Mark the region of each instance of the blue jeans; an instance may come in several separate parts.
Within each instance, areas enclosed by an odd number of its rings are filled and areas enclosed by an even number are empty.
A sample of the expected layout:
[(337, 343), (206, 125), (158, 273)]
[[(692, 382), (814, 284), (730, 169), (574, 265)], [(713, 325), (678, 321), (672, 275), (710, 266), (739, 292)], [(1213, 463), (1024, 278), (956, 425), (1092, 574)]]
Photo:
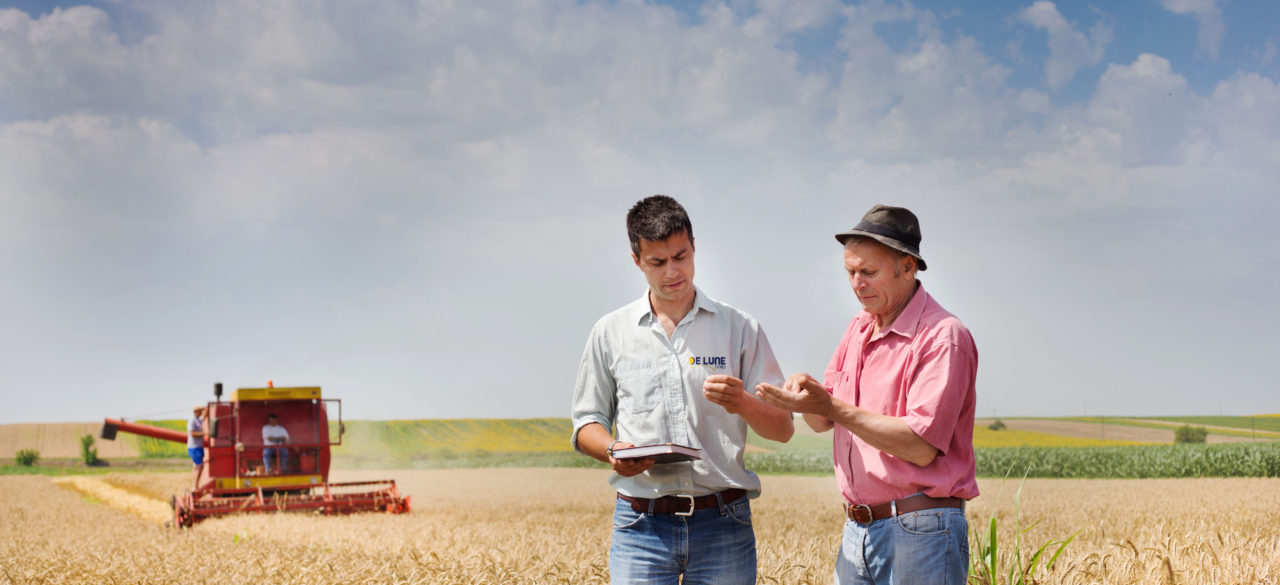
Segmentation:
[(864, 584), (895, 585), (929, 584), (934, 585), (963, 585), (967, 580), (969, 561), (968, 526), (963, 509), (937, 508), (907, 513), (896, 517), (879, 519), (868, 525), (846, 520), (834, 575), (836, 585)]
[(743, 497), (733, 502), (722, 502), (720, 506), (698, 510), (688, 517), (671, 514), (652, 514), (635, 512), (629, 503), (620, 499), (616, 503), (609, 566), (612, 584), (701, 585), (753, 585), (756, 581), (757, 561), (749, 498)]
[(289, 458), (287, 448), (283, 447), (269, 447), (263, 449), (263, 462), (266, 474), (272, 474), (272, 468), (271, 461), (273, 457), (278, 458), (279, 464), (277, 468), (277, 472), (283, 473), (287, 468)]

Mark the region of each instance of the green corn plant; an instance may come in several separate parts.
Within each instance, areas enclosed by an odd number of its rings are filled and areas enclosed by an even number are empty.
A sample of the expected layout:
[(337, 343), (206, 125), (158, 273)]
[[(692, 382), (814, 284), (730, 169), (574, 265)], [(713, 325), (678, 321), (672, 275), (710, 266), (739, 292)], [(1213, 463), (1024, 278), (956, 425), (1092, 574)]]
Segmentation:
[(1014, 496), (1014, 523), (1011, 542), (1007, 535), (1004, 544), (1011, 547), (1007, 563), (1004, 567), (999, 553), (1001, 546), (996, 517), (990, 518), (988, 535), (984, 538), (982, 531), (973, 531), (974, 545), (970, 560), (969, 583), (975, 585), (1024, 585), (1038, 583), (1038, 574), (1041, 568), (1040, 562), (1045, 559), (1045, 554), (1056, 545), (1056, 549), (1048, 557), (1042, 568), (1050, 569), (1067, 546), (1078, 536), (1080, 530), (1063, 540), (1051, 540), (1041, 545), (1025, 561), (1022, 553), (1023, 535), (1038, 524), (1040, 520), (1020, 529), (1019, 501), (1026, 478), (1025, 473)]

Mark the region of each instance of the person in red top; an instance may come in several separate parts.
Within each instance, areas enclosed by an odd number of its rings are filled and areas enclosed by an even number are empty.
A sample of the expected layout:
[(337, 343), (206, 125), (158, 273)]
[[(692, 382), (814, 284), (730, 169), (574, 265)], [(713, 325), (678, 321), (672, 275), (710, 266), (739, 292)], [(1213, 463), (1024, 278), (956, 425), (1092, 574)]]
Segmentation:
[(807, 424), (819, 433), (834, 429), (834, 462), (847, 517), (835, 572), (835, 583), (914, 584), (964, 584), (969, 566), (968, 525), (964, 513), (965, 502), (978, 495), (973, 440), (976, 394), (977, 350), (970, 332), (957, 318), (942, 308), (925, 290), (915, 274), (927, 268), (919, 250), (921, 234), (917, 217), (906, 208), (876, 205), (854, 229), (835, 235), (844, 248), (844, 261), (850, 284), (863, 309), (852, 319), (820, 382), (807, 373), (790, 375), (782, 388), (760, 383), (755, 389), (765, 402), (803, 414)]

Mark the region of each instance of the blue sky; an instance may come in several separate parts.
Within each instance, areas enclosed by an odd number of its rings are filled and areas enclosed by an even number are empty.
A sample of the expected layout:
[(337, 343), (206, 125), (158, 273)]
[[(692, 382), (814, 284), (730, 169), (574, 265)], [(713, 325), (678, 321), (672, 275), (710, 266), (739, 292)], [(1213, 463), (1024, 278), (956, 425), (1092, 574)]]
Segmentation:
[(697, 237), (697, 285), (760, 319), (786, 372), (820, 372), (857, 306), (842, 275), (836, 234), (877, 203), (906, 205), (922, 218), (927, 290), (971, 327), (980, 349), (980, 415), (1280, 413), (1280, 398), (1269, 365), (1277, 354), (1280, 182), (1280, 4), (1260, 1), (1148, 0), (1100, 5), (1042, 2), (523, 2), (277, 3), (114, 0), (87, 4), (23, 2), (0, 7), (0, 394), (0, 423), (86, 420), (181, 411), (209, 396), (211, 386), (318, 385), (343, 401), (347, 418), (564, 417), (586, 334), (597, 317), (642, 295), (644, 280), (630, 260), (622, 220), (631, 203), (652, 193), (670, 193), (689, 208)]

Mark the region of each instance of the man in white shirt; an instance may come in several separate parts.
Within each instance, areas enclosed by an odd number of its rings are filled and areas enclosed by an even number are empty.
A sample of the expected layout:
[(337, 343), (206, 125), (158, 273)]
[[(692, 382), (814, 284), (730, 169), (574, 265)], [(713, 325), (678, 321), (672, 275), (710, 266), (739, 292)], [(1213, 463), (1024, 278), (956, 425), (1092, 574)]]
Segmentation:
[[(748, 426), (763, 438), (784, 442), (794, 434), (791, 413), (765, 403), (744, 389), (784, 379), (762, 328), (751, 316), (708, 296), (694, 286), (694, 244), (692, 226), (683, 207), (671, 197), (657, 195), (638, 202), (626, 216), (633, 260), (650, 285), (641, 298), (601, 318), (592, 329), (580, 365), (572, 402), (574, 448), (610, 465), (615, 473), (610, 482), (617, 491), (609, 566), (613, 584), (683, 583), (687, 585), (754, 585), (756, 581), (756, 549), (749, 500), (760, 494), (760, 479), (743, 465)], [(701, 450), (701, 459), (683, 463), (655, 464), (654, 459), (620, 460), (612, 457), (616, 447), (674, 442)]]
[[(289, 442), (290, 437), (287, 429), (278, 424), (278, 416), (273, 413), (268, 415), (268, 424), (263, 427), (262, 432), (263, 441), (265, 445), (282, 445)], [(288, 468), (288, 448), (280, 446), (273, 447), (267, 446), (263, 451), (263, 458), (266, 474), (272, 474), (272, 457), (278, 459), (277, 472), (282, 473)]]

